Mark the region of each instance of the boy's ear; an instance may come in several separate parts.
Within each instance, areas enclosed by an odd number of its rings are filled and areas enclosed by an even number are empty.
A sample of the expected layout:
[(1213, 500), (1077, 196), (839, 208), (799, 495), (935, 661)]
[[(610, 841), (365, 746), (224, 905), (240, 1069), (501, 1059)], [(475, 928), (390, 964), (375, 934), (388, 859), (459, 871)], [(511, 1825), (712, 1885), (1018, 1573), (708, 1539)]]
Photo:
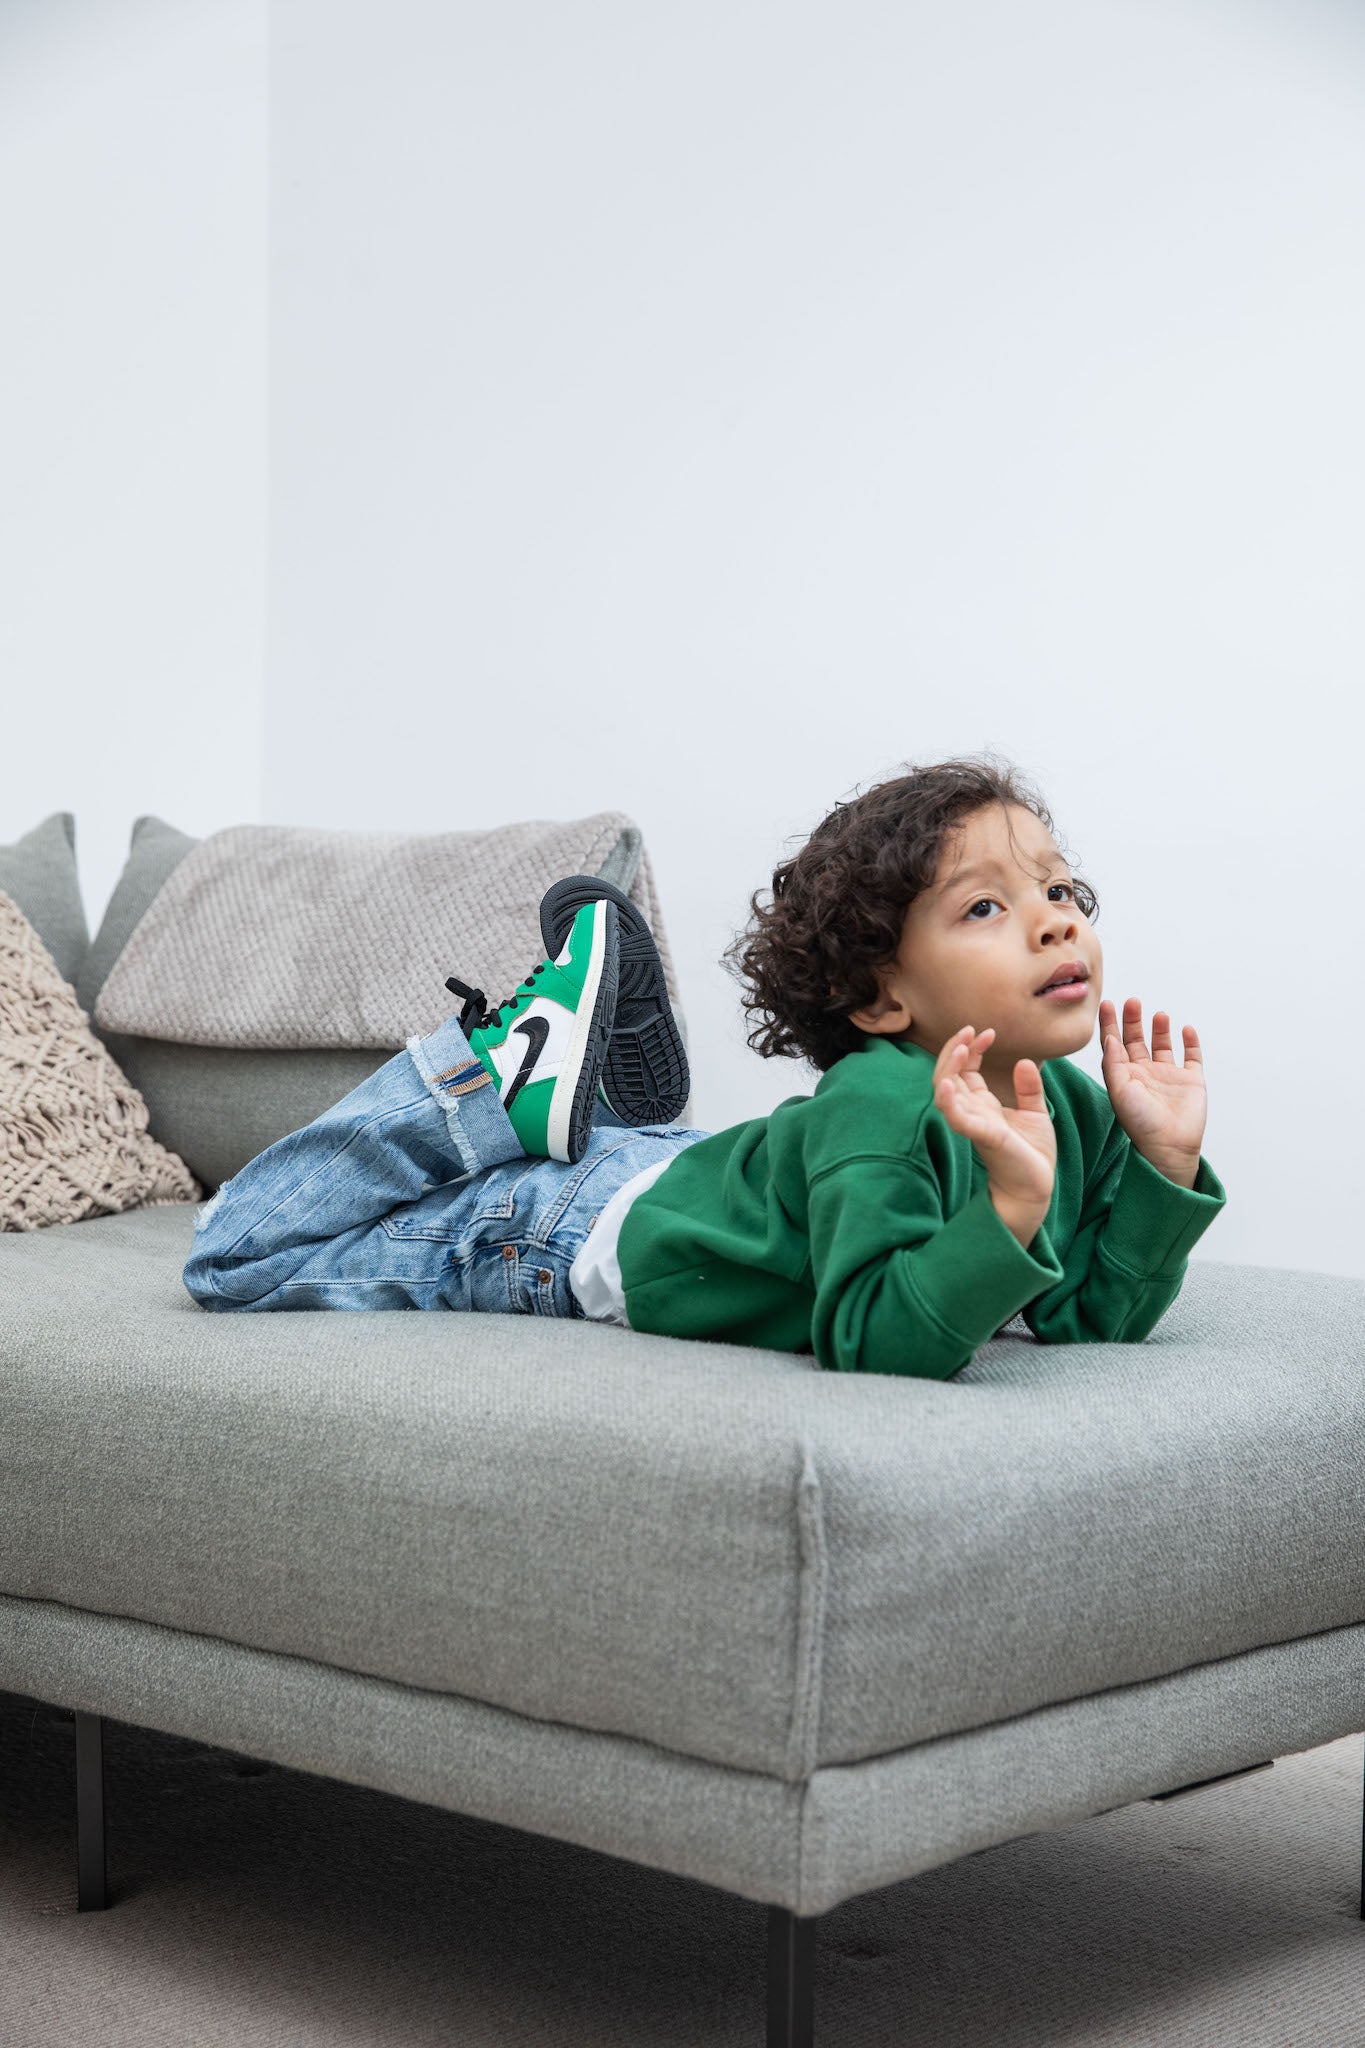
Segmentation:
[(875, 1034), (880, 1033), (903, 1032), (908, 1029), (913, 1021), (906, 1012), (900, 999), (891, 995), (883, 984), (874, 1002), (848, 1013), (848, 1020), (858, 1029)]
[(909, 1027), (897, 1017), (880, 1017), (867, 1010), (849, 1013), (849, 1021), (859, 1029), (869, 1034), (900, 1035)]

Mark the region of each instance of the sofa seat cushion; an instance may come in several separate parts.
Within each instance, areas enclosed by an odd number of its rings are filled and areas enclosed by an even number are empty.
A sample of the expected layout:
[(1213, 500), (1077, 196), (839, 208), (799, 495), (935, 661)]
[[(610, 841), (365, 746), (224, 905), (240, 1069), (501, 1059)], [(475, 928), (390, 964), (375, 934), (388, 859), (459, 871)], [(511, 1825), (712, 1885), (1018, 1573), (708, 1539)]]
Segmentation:
[(404, 1311), (204, 1315), (180, 1284), (196, 1211), (189, 1205), (131, 1211), (0, 1240), (0, 1497), (6, 1506), (0, 1592), (162, 1624), (791, 1779), (1069, 1699), (1365, 1618), (1365, 1542), (1358, 1495), (1365, 1436), (1365, 1283), (1335, 1276), (1192, 1262), (1181, 1297), (1144, 1344), (1046, 1347), (1007, 1328), (950, 1382), (821, 1373), (809, 1357), (645, 1335), (585, 1321)]

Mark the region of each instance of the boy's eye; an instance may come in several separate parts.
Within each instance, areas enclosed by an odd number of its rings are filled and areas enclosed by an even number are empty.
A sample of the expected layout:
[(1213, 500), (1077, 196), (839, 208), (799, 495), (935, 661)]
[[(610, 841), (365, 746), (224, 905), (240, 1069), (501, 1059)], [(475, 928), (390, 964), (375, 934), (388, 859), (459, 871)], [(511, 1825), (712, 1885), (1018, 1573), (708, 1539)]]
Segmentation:
[[(973, 921), (986, 921), (982, 920), (972, 919), (972, 913), (982, 904), (988, 904), (997, 901), (997, 899), (982, 898), (976, 900), (969, 908), (966, 914), (967, 918)], [(1069, 883), (1054, 883), (1049, 885), (1049, 896), (1053, 889), (1065, 889), (1074, 898), (1074, 887)]]

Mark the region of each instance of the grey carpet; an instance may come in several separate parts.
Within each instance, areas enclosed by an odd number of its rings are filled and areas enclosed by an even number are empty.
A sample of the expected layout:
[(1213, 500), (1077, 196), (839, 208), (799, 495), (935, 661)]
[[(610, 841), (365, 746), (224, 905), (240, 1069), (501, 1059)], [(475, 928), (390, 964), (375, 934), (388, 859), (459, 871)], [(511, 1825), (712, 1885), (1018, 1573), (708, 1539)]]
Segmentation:
[[(474, 2048), (763, 2048), (764, 1909), (752, 1902), (590, 1852), (114, 1721), (104, 1724), (110, 1910), (75, 1912), (73, 1724), (52, 1706), (0, 1693), (0, 2043), (22, 2048), (339, 2048), (453, 2043)], [(1365, 1924), (1358, 1918), (1362, 1741), (1355, 1735), (1170, 1803), (1145, 1803), (992, 1850), (844, 1904), (818, 1923), (816, 2048), (1151, 2048), (1365, 2048)]]

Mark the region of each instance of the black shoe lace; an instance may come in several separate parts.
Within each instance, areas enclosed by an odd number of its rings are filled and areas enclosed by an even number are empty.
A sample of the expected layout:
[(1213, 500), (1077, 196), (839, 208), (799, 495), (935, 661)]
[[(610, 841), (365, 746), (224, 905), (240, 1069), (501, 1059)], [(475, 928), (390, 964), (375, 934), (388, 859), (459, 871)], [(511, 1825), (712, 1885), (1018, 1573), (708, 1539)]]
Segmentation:
[(466, 999), (459, 1018), (460, 1029), (467, 1035), (473, 1029), (497, 1028), (502, 1022), (502, 1010), (515, 1008), (523, 992), (530, 992), (533, 981), (542, 973), (544, 962), (519, 986), (518, 993), (489, 1009), (485, 991), (463, 983), (453, 976), (446, 978), (445, 986), (454, 993)]

